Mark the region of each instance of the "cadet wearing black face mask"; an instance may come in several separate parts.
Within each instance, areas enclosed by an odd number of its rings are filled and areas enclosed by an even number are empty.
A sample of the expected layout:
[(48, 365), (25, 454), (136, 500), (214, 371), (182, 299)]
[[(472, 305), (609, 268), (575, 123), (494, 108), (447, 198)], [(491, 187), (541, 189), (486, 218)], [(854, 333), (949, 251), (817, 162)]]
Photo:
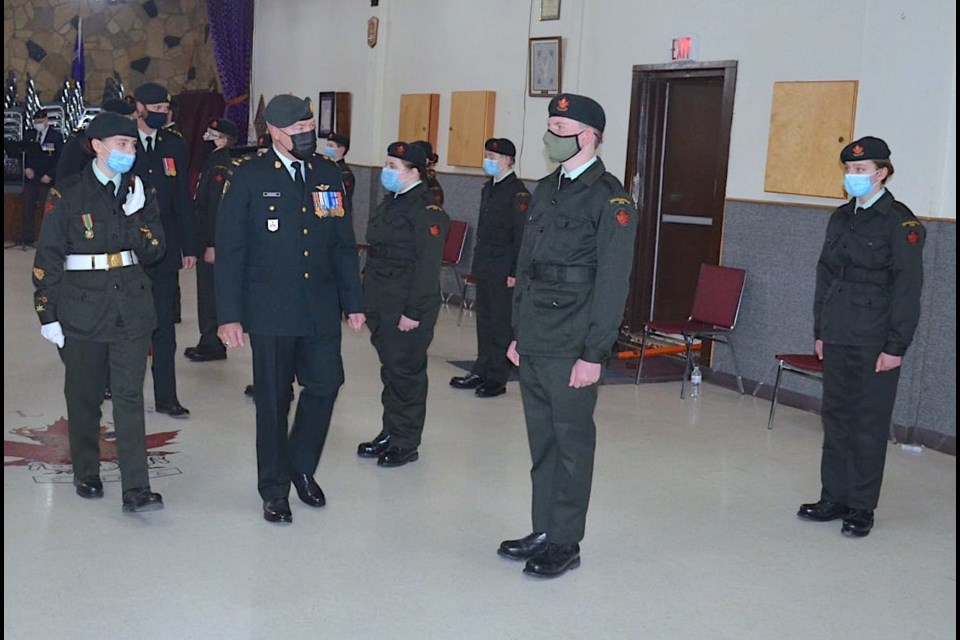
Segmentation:
[(196, 265), (200, 250), (196, 225), (188, 190), (188, 153), (185, 143), (178, 134), (163, 129), (167, 119), (171, 98), (166, 88), (156, 83), (148, 82), (138, 87), (134, 93), (138, 115), (138, 133), (137, 156), (133, 171), (149, 186), (155, 188), (163, 226), (166, 234), (167, 250), (162, 260), (148, 270), (153, 280), (153, 290), (158, 324), (152, 339), (152, 369), (156, 411), (177, 418), (189, 417), (189, 411), (180, 404), (177, 394), (175, 367), (175, 309), (178, 287), (178, 273), (181, 268), (191, 269)]
[[(224, 223), (217, 225), (215, 274), (219, 338), (229, 350), (243, 346), (246, 331), (253, 351), (258, 489), (263, 502), (263, 519), (282, 524), (293, 521), (288, 496), (292, 482), (301, 501), (312, 507), (323, 507), (326, 498), (314, 477), (328, 431), (333, 407), (344, 377), (340, 351), (342, 314), (347, 314), (350, 328), (359, 332), (365, 321), (355, 238), (350, 213), (346, 206), (340, 168), (314, 155), (316, 145), (315, 124), (309, 100), (281, 94), (270, 101), (264, 112), (273, 144), (265, 154), (251, 157), (234, 168), (225, 183), (219, 213)], [(293, 395), (288, 391), (295, 379), (301, 386), (294, 422), (289, 430), (287, 418)]]

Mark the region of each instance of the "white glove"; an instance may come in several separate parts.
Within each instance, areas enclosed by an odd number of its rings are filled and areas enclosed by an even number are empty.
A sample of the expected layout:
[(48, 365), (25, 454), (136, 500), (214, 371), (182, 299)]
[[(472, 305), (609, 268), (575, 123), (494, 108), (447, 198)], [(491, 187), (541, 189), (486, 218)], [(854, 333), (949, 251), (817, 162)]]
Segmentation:
[(139, 177), (135, 177), (134, 189), (129, 190), (123, 206), (124, 211), (127, 216), (131, 215), (142, 209), (145, 202), (145, 194), (142, 182)]
[(60, 348), (63, 348), (65, 340), (61, 325), (58, 320), (54, 322), (48, 323), (41, 325), (41, 333), (42, 337)]

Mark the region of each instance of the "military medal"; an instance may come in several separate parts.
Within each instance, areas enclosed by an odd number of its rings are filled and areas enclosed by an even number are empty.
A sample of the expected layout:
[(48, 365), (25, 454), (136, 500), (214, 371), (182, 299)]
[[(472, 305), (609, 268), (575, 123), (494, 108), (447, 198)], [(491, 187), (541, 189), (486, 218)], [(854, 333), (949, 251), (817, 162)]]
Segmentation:
[(87, 239), (94, 239), (93, 223), (93, 219), (92, 214), (82, 214), (81, 218), (84, 226), (85, 227), (84, 236)]
[(313, 191), (312, 196), (314, 208), (314, 214), (320, 218), (331, 217), (343, 217), (345, 213), (343, 197), (342, 192), (336, 191)]

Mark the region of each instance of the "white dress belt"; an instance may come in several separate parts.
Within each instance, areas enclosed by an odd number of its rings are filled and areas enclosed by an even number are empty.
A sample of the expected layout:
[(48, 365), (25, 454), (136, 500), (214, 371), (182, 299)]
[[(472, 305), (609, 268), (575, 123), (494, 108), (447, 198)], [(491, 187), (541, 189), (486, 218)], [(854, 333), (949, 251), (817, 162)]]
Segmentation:
[(66, 256), (65, 270), (70, 271), (103, 270), (108, 270), (135, 265), (139, 263), (138, 257), (134, 251), (128, 250), (115, 253), (91, 254), (71, 254)]

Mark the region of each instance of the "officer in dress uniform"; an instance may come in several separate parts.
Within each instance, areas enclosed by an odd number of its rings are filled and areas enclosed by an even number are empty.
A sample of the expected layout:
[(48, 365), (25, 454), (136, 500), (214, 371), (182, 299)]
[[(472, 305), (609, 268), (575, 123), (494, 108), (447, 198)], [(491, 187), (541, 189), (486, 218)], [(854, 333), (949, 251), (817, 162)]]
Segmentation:
[(147, 464), (143, 388), (150, 337), (156, 323), (150, 280), (142, 266), (159, 260), (166, 246), (154, 192), (131, 172), (136, 150), (136, 123), (121, 115), (109, 112), (97, 115), (86, 131), (97, 158), (79, 174), (69, 177), (50, 192), (33, 271), (34, 299), (43, 337), (58, 346), (65, 366), (65, 392), (69, 424), (69, 437), (76, 493), (83, 498), (102, 498), (103, 488), (99, 473), (103, 381), (109, 370), (113, 379), (113, 416), (122, 485), (122, 509), (127, 512), (162, 509), (162, 497), (150, 489)]
[(138, 149), (134, 172), (157, 191), (157, 200), (167, 240), (167, 248), (164, 258), (150, 269), (157, 316), (157, 325), (152, 342), (152, 369), (154, 388), (155, 410), (175, 418), (188, 418), (190, 412), (180, 404), (177, 394), (175, 363), (176, 342), (175, 327), (175, 311), (180, 268), (192, 269), (196, 264), (200, 252), (196, 224), (188, 192), (188, 151), (182, 138), (176, 133), (163, 128), (167, 122), (171, 98), (166, 88), (156, 83), (149, 82), (139, 86), (134, 93), (138, 115)]
[(439, 160), (438, 156), (434, 151), (431, 143), (426, 140), (419, 140), (410, 143), (421, 148), (427, 160), (425, 175), (425, 183), (434, 203), (442, 207), (444, 203), (445, 198), (443, 189), (436, 176), (435, 166)]
[(235, 123), (225, 118), (214, 118), (209, 121), (203, 138), (213, 149), (201, 173), (195, 196), (196, 218), (204, 246), (203, 259), (197, 262), (197, 307), (200, 338), (197, 347), (188, 347), (183, 354), (193, 362), (201, 362), (226, 359), (226, 349), (217, 335), (218, 325), (216, 309), (214, 274), (217, 213), (224, 183), (232, 166), (230, 151), (238, 137), (238, 129)]
[(428, 387), (427, 370), (427, 350), (432, 340), (440, 308), (439, 273), (444, 241), (449, 224), (449, 217), (435, 201), (423, 180), (427, 159), (421, 148), (411, 143), (393, 142), (387, 149), (387, 158), (381, 173), (381, 184), (389, 192), (369, 220), (366, 237), (369, 247), (363, 282), (368, 325), (371, 332), (371, 341), (378, 353), (381, 365), (383, 417), (381, 431), (373, 440), (359, 444), (358, 456), (376, 458), (380, 466), (395, 467), (417, 460), (425, 419)]
[(524, 221), (530, 202), (530, 194), (513, 169), (516, 152), (515, 145), (508, 139), (490, 138), (485, 144), (483, 171), (492, 178), (482, 187), (476, 246), (473, 259), (472, 274), (476, 279), (478, 357), (468, 375), (455, 377), (450, 381), (451, 387), (474, 390), (478, 397), (494, 397), (504, 393), (513, 364), (506, 358), (506, 351), (512, 339), (511, 311), (517, 261), (522, 239)]
[(346, 162), (344, 158), (350, 147), (350, 138), (344, 135), (332, 132), (327, 137), (327, 144), (323, 149), (323, 153), (340, 167), (347, 200), (346, 201), (348, 207), (352, 214), (353, 195), (356, 181), (352, 170)]
[(26, 144), (24, 175), (24, 184), (22, 198), (22, 218), (21, 239), (24, 244), (32, 244), (35, 239), (35, 220), (37, 204), (46, 201), (48, 191), (55, 182), (58, 162), (64, 141), (61, 133), (50, 126), (48, 115), (43, 108), (33, 114), (33, 128), (25, 133), (24, 140)]
[[(56, 172), (56, 180), (59, 181), (72, 175), (79, 174), (95, 156), (85, 130), (80, 130), (68, 138), (62, 149)], [(107, 111), (117, 113), (129, 117), (132, 121), (137, 122), (136, 109), (130, 102), (117, 99), (111, 99), (103, 102), (101, 106), (101, 111)]]
[(865, 537), (872, 529), (882, 481), (888, 438), (903, 357), (914, 336), (919, 317), (923, 275), (921, 262), (926, 231), (907, 206), (895, 199), (885, 186), (894, 172), (887, 143), (876, 137), (864, 137), (845, 146), (839, 155), (846, 171), (844, 186), (851, 198), (831, 215), (818, 265), (814, 306), (815, 351), (824, 363), (822, 411), (824, 434), (821, 463), (822, 488), (819, 502), (800, 505), (799, 518), (820, 522), (842, 519), (841, 533), (850, 537)]
[(583, 538), (591, 488), (596, 436), (594, 414), (602, 368), (613, 351), (628, 291), (637, 225), (637, 211), (618, 180), (606, 171), (597, 154), (606, 121), (602, 107), (589, 97), (562, 93), (549, 102), (548, 127), (543, 139), (550, 160), (561, 165), (538, 183), (527, 217), (518, 264), (512, 319), (515, 339), (508, 348), (508, 356), (520, 369), (520, 386), (532, 460), (532, 533), (521, 539), (503, 541), (498, 552), (509, 558), (526, 560), (525, 572), (536, 577), (554, 577), (580, 565), (579, 541)]
[[(263, 501), (263, 518), (272, 523), (292, 523), (288, 494), (292, 482), (301, 501), (313, 507), (323, 507), (326, 498), (314, 478), (329, 427), (333, 407), (344, 378), (341, 354), (341, 315), (347, 313), (350, 328), (358, 332), (365, 321), (352, 219), (345, 205), (340, 169), (316, 153), (315, 123), (310, 100), (279, 94), (268, 103), (264, 113), (273, 142), (271, 150), (240, 162), (225, 182), (220, 210), (224, 222), (217, 227), (215, 279), (220, 338), (229, 350), (244, 345), (244, 332), (248, 332), (253, 353), (259, 493)], [(301, 387), (295, 417), (289, 433), (287, 418), (292, 399), (291, 386), (295, 378)]]

